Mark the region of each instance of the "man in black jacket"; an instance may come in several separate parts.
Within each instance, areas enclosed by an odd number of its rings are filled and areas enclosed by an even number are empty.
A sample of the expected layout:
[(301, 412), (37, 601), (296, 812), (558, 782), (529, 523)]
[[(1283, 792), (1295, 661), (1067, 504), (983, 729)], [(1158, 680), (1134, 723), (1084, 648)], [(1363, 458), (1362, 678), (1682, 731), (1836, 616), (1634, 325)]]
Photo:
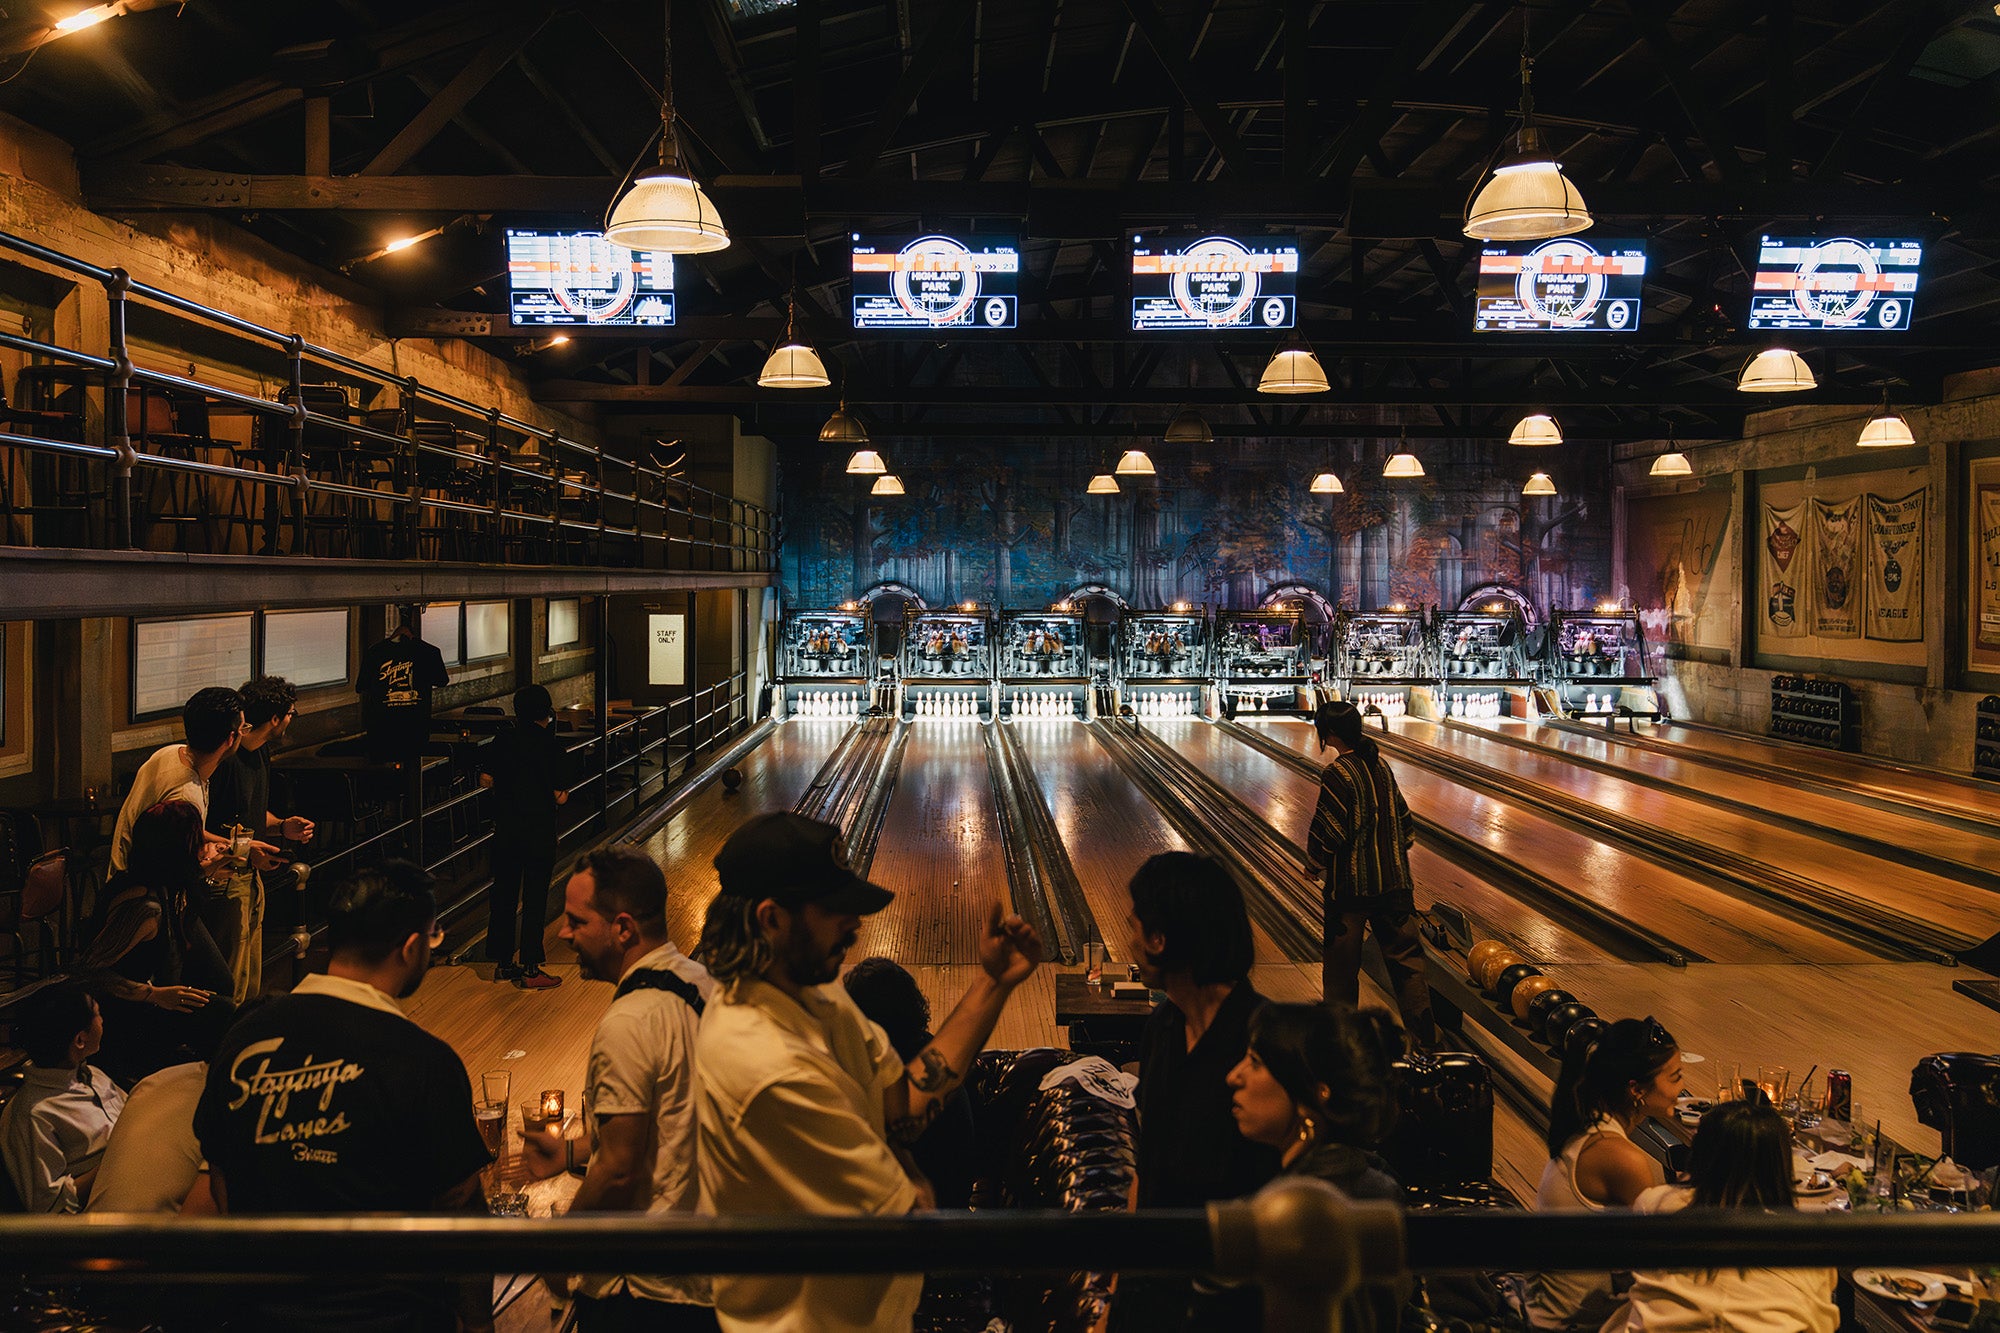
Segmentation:
[(496, 964), (495, 978), (528, 989), (554, 988), (561, 980), (542, 971), (549, 896), (560, 830), (559, 810), (568, 800), (567, 754), (554, 729), (552, 696), (545, 687), (528, 684), (513, 695), (516, 728), (497, 737), (485, 750), (479, 765), (479, 784), (490, 792), (488, 811), (495, 823), (489, 862), (493, 878), (488, 893), (489, 921), (486, 948), (488, 959)]

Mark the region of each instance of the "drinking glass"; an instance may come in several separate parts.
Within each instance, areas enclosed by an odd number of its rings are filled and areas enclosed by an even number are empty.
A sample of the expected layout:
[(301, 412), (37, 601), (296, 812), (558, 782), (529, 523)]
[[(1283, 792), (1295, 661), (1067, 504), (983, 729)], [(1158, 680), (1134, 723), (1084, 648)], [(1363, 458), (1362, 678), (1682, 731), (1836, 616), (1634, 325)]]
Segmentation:
[(1719, 1062), (1717, 1068), (1717, 1090), (1715, 1099), (1718, 1104), (1740, 1099), (1742, 1095), (1740, 1064)]
[(494, 1156), (496, 1164), (504, 1158), (506, 1102), (488, 1101), (475, 1105), (475, 1122), (483, 1143), (489, 1153)]
[(1757, 1070), (1756, 1085), (1774, 1108), (1782, 1107), (1789, 1092), (1790, 1071), (1786, 1066), (1760, 1065)]
[(511, 1102), (511, 1072), (503, 1069), (484, 1072), (481, 1076), (481, 1100), (486, 1103), (498, 1103), (504, 1106)]
[(535, 1132), (547, 1128), (549, 1123), (545, 1116), (542, 1101), (538, 1098), (519, 1102), (521, 1126), (524, 1133)]

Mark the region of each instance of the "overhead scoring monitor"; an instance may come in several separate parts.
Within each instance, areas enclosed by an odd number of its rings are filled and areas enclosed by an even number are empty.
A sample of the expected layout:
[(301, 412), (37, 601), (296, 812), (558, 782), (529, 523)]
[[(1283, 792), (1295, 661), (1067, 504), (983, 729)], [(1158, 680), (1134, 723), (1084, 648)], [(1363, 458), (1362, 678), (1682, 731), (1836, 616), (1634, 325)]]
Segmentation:
[(863, 236), (852, 234), (852, 315), (854, 328), (1003, 329), (1016, 327), (1020, 254), (1016, 239), (927, 234), (913, 239)]
[(668, 252), (635, 251), (613, 243), (597, 232), (566, 232), (508, 228), (509, 321), (516, 326), (570, 326), (619, 327), (672, 325), (675, 321), (673, 256)]
[(1754, 329), (1781, 329), (1902, 331), (1910, 327), (1922, 256), (1921, 240), (1840, 237), (1828, 238), (1778, 238), (1765, 235), (1761, 240), (1747, 327)]
[(1475, 331), (1524, 332), (1590, 331), (1615, 333), (1633, 330), (1639, 326), (1647, 253), (1644, 241), (1585, 241), (1572, 236), (1537, 243), (1482, 246), (1477, 282), (1474, 321)]
[(1205, 235), (1132, 237), (1133, 328), (1137, 331), (1243, 329), (1284, 329), (1294, 327), (1300, 254), (1297, 237)]

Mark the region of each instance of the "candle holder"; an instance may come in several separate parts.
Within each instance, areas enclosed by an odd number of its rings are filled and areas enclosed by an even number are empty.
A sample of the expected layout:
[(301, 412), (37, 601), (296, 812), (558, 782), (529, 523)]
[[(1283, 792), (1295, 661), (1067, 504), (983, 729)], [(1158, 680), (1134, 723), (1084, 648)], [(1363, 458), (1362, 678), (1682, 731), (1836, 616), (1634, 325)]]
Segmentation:
[(540, 1101), (541, 1111), (544, 1122), (552, 1125), (560, 1123), (564, 1117), (564, 1107), (565, 1095), (562, 1089), (551, 1089), (542, 1091)]

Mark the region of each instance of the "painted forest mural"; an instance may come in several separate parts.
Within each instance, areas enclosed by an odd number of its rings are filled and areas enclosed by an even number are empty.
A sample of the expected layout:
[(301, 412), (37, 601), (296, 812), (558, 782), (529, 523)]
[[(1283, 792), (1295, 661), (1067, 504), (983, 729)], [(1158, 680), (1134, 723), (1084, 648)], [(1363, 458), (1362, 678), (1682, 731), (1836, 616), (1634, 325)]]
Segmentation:
[[(1158, 476), (1120, 479), (1121, 495), (1087, 497), (1084, 484), (1116, 455), (1094, 447), (900, 442), (885, 452), (908, 493), (894, 498), (870, 496), (868, 479), (844, 475), (844, 456), (819, 447), (790, 447), (781, 454), (781, 579), (787, 608), (831, 607), (885, 580), (907, 584), (932, 605), (973, 600), (1011, 609), (1046, 606), (1083, 584), (1104, 583), (1140, 609), (1183, 602), (1251, 609), (1277, 584), (1305, 583), (1336, 605), (1368, 609), (1392, 604), (1455, 607), (1469, 591), (1495, 582), (1522, 590), (1541, 616), (1555, 608), (1593, 605), (1611, 586), (1608, 467), (1567, 458), (1570, 449), (1525, 451), (1483, 442), (1428, 443), (1419, 449), (1429, 475), (1409, 482), (1379, 478), (1384, 449), (1240, 441), (1192, 449), (1150, 444)], [(1549, 469), (1563, 493), (1555, 498), (1522, 498), (1521, 483), (1532, 468)], [(1330, 463), (1349, 489), (1336, 497), (1308, 495), (1310, 475)]]

